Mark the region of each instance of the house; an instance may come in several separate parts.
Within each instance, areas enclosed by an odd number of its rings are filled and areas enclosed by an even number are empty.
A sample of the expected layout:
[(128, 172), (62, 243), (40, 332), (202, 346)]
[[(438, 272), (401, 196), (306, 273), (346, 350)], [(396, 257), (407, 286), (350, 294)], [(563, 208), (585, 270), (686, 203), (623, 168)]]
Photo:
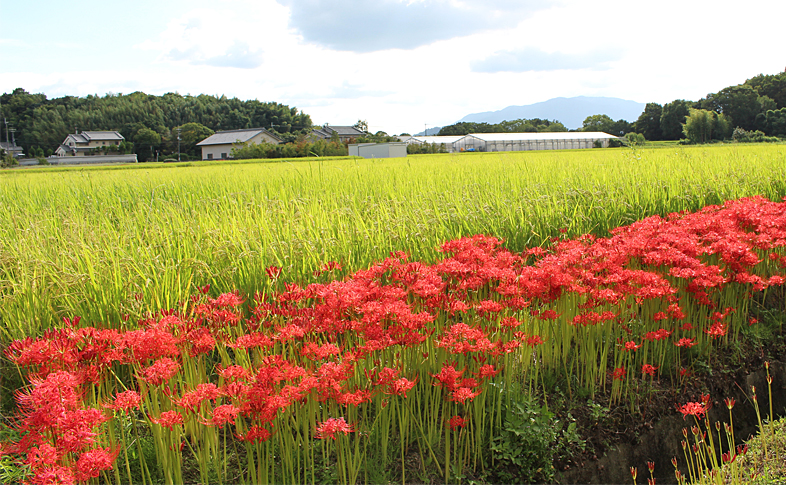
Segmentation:
[(0, 150), (1, 150), (17, 159), (24, 157), (23, 148), (20, 146), (16, 145), (14, 141), (10, 142), (0, 142)]
[(335, 136), (337, 136), (340, 142), (345, 143), (353, 142), (357, 138), (366, 134), (365, 132), (353, 126), (330, 126), (326, 124), (322, 128), (313, 129), (311, 134), (315, 139), (331, 140)]
[(93, 154), (103, 151), (118, 151), (118, 147), (124, 139), (122, 135), (115, 131), (84, 131), (80, 133), (69, 134), (63, 142), (55, 151), (55, 155), (60, 157), (67, 156), (81, 156)]
[(372, 143), (348, 144), (348, 152), (349, 156), (353, 156), (367, 158), (398, 158), (407, 156), (407, 143), (403, 142), (390, 142), (386, 143)]
[(251, 129), (246, 129), (219, 131), (195, 145), (202, 148), (202, 160), (225, 159), (232, 158), (232, 149), (236, 147), (240, 147), (247, 144), (257, 144), (268, 143), (278, 145), (284, 140), (264, 128), (253, 128)]

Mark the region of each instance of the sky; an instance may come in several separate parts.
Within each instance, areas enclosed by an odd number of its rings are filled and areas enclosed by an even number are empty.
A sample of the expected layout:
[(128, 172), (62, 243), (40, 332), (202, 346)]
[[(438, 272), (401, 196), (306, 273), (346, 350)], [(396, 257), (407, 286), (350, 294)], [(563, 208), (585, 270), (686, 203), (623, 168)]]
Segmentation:
[(0, 0), (0, 93), (20, 87), (52, 98), (68, 95), (82, 96), (141, 91), (150, 94), (215, 95), (281, 103), (308, 113), (315, 124), (350, 125), (365, 119), (371, 132), (415, 133), (425, 128), (451, 124), (469, 114), (544, 101), (555, 97), (606, 96), (642, 102), (666, 103), (678, 99), (695, 100), (759, 74), (777, 74), (786, 68), (786, 46), (781, 19), (786, 18), (786, 1), (762, 0), (748, 5), (724, 0), (599, 0), (136, 0), (132, 2), (108, 0)]

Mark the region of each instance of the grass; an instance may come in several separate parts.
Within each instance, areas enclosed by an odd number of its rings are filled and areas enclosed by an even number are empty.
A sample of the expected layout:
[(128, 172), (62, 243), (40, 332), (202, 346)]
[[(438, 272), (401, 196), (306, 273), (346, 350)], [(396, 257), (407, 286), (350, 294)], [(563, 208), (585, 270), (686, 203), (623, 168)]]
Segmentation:
[(287, 281), (307, 281), (323, 262), (337, 260), (349, 271), (363, 267), (400, 249), (423, 261), (434, 260), (439, 243), (466, 235), (483, 233), (505, 238), (512, 250), (540, 245), (566, 228), (569, 234), (597, 233), (652, 215), (697, 208), (757, 193), (776, 200), (786, 195), (786, 146), (728, 146), (427, 155), (385, 160), (325, 159), (290, 162), (191, 162), (180, 164), (77, 168), (54, 167), (0, 172), (0, 341), (36, 334), (68, 317), (81, 314), (88, 322), (117, 322), (127, 315), (138, 318), (141, 308), (174, 308), (197, 286), (210, 284), (214, 293), (238, 289), (247, 294), (260, 289), (266, 266), (280, 266)]

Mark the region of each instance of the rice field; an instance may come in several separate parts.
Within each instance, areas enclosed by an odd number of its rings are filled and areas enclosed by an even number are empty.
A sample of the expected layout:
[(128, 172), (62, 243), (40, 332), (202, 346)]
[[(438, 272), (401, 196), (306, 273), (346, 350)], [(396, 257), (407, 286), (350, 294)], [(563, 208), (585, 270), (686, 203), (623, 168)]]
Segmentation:
[(273, 163), (249, 163), (178, 166), (0, 172), (0, 329), (3, 341), (36, 334), (74, 315), (111, 325), (125, 318), (138, 318), (147, 310), (175, 308), (199, 287), (210, 285), (213, 294), (236, 290), (249, 295), (262, 288), (266, 266), (282, 267), (282, 280), (304, 282), (327, 261), (338, 261), (347, 272), (363, 268), (395, 251), (405, 251), (415, 260), (433, 261), (442, 242), (469, 235), (487, 234), (502, 238), (510, 251), (541, 245), (565, 229), (569, 235), (606, 234), (609, 229), (655, 214), (687, 210), (755, 194), (777, 201), (786, 194), (786, 146), (740, 146), (430, 155), (388, 160), (336, 159)]

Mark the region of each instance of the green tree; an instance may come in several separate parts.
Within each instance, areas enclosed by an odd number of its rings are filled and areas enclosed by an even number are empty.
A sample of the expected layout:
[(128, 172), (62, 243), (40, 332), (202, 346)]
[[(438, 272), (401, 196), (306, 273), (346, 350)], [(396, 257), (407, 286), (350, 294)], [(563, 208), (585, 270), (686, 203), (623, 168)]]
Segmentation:
[(156, 132), (148, 128), (141, 128), (135, 133), (133, 140), (134, 144), (137, 148), (137, 154), (140, 162), (144, 162), (153, 158), (155, 149), (161, 144), (161, 136)]
[(777, 110), (769, 110), (764, 113), (760, 113), (757, 117), (757, 125), (765, 134), (772, 136), (786, 136), (786, 108), (782, 108)]
[(730, 120), (724, 114), (706, 110), (690, 108), (689, 114), (683, 127), (683, 131), (687, 139), (692, 143), (706, 143), (714, 139), (722, 140), (731, 136), (732, 125)]
[[(177, 130), (179, 127), (181, 140), (180, 145), (180, 149), (182, 153), (186, 153), (192, 156), (197, 156), (197, 149), (196, 144), (202, 141), (215, 133), (213, 130), (199, 123), (191, 122), (192, 123), (187, 123), (175, 128), (174, 132), (177, 137)], [(175, 137), (175, 144), (177, 141)]]
[(762, 105), (759, 99), (759, 95), (752, 87), (745, 85), (738, 85), (725, 88), (718, 92), (710, 94), (699, 102), (702, 109), (711, 110), (725, 115), (730, 118), (734, 126), (739, 126), (746, 130), (753, 130), (755, 127), (756, 116), (762, 111)]
[(581, 131), (590, 132), (605, 132), (613, 134), (609, 132), (613, 129), (614, 120), (605, 114), (597, 114), (586, 117), (583, 123)]
[(693, 104), (693, 102), (679, 99), (664, 105), (660, 121), (663, 140), (677, 140), (681, 138), (683, 134), (683, 125)]
[(357, 122), (353, 127), (365, 133), (369, 132), (368, 131), (368, 124), (366, 120), (358, 120)]
[(786, 72), (773, 75), (767, 75), (761, 74), (752, 78), (747, 80), (744, 84), (755, 89), (759, 96), (766, 96), (772, 99), (776, 103), (776, 107), (771, 109), (779, 109), (786, 108)]
[(661, 140), (663, 136), (661, 125), (661, 118), (663, 111), (663, 106), (657, 103), (647, 103), (644, 110), (635, 123), (635, 128), (636, 132), (640, 133), (648, 140)]

